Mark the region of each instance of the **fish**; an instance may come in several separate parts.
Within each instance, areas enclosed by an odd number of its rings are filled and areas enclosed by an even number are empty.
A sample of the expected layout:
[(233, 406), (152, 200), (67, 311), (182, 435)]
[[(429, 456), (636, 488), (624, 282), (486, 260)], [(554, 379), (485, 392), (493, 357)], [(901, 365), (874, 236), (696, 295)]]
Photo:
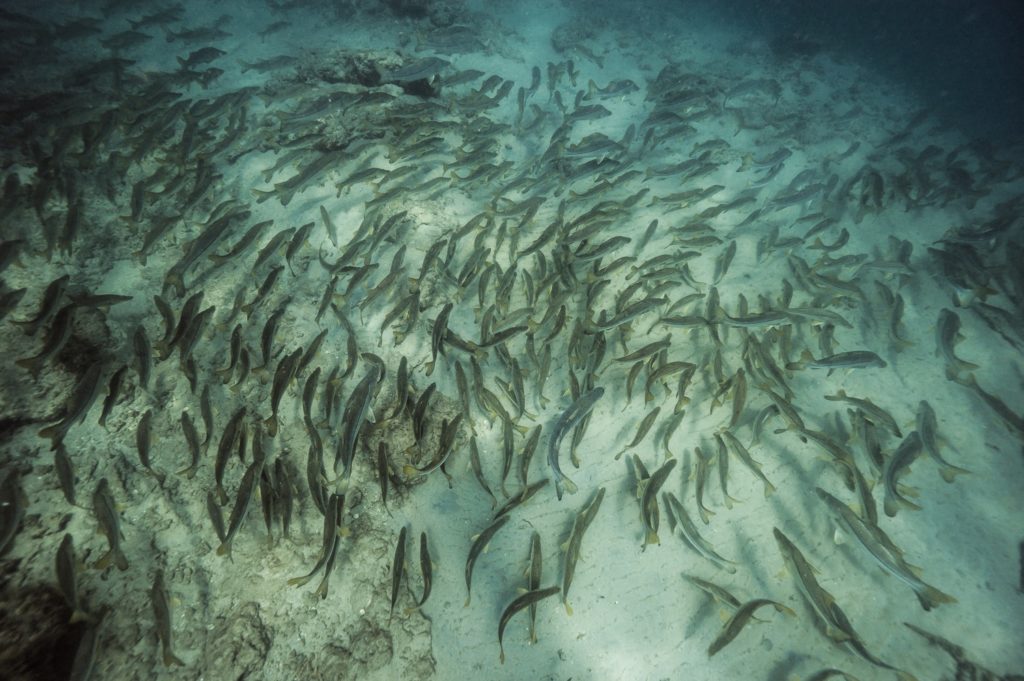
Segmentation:
[(225, 538), (218, 547), (216, 551), (217, 555), (230, 557), (233, 541), (244, 521), (262, 475), (265, 460), (262, 454), (258, 454), (256, 450), (261, 447), (260, 442), (262, 434), (258, 429), (254, 435), (254, 460), (247, 468), (239, 485), (234, 506), (231, 513)]
[(36, 355), (17, 359), (15, 363), (30, 372), (34, 378), (38, 379), (40, 373), (48, 360), (56, 356), (65, 346), (73, 334), (74, 314), (77, 307), (76, 303), (71, 303), (59, 309), (53, 318), (42, 347)]
[(331, 493), (324, 504), (323, 545), (317, 562), (313, 568), (307, 575), (289, 579), (287, 583), (294, 586), (301, 586), (309, 582), (331, 559), (336, 550), (338, 538), (338, 521), (344, 506), (344, 496)]
[(815, 492), (829, 508), (843, 529), (854, 536), (860, 546), (865, 549), (881, 568), (909, 586), (913, 589), (923, 609), (929, 611), (944, 603), (956, 603), (956, 599), (925, 583), (920, 579), (918, 571), (903, 560), (901, 553), (879, 527), (865, 522), (853, 510), (826, 491), (816, 487)]
[(946, 483), (952, 483), (957, 474), (965, 474), (971, 472), (966, 469), (948, 463), (941, 455), (939, 451), (936, 414), (926, 399), (919, 402), (916, 422), (917, 430), (920, 436), (921, 442), (924, 449), (940, 467), (940, 475)]
[(567, 477), (561, 471), (558, 459), (558, 451), (561, 443), (567, 433), (592, 411), (597, 402), (604, 394), (604, 387), (596, 387), (580, 397), (559, 417), (552, 427), (552, 433), (549, 440), (548, 463), (555, 477), (557, 499), (561, 500), (564, 490), (574, 494), (577, 490), (577, 486)]
[(722, 630), (708, 648), (708, 657), (712, 657), (734, 639), (753, 616), (754, 612), (765, 605), (772, 605), (778, 612), (783, 612), (791, 616), (795, 616), (795, 612), (783, 604), (767, 599), (754, 599), (743, 604), (737, 609), (723, 627)]
[(248, 410), (243, 406), (234, 413), (226, 425), (219, 443), (215, 463), (214, 474), (218, 499), (222, 505), (227, 503), (229, 499), (223, 487), (223, 476), (228, 460), (240, 437), (244, 437), (245, 419)]
[(649, 344), (631, 353), (614, 359), (613, 361), (620, 362), (633, 362), (647, 358), (669, 348), (671, 344), (671, 334), (665, 338)]
[(325, 229), (332, 244), (335, 248), (339, 248), (337, 229), (326, 208), (321, 204), (319, 208), (322, 221), (323, 221)]
[[(531, 540), (529, 558), (529, 565), (527, 571), (527, 584), (526, 591), (534, 591), (540, 588), (542, 573), (542, 555), (540, 534), (536, 530), (531, 533)], [(536, 631), (536, 603), (532, 603), (529, 608), (530, 624), (530, 640), (531, 644), (537, 642)]]
[(402, 579), (404, 575), (405, 565), (405, 554), (406, 546), (407, 526), (403, 526), (400, 530), (392, 564), (392, 582), (391, 599), (389, 615), (389, 623), (393, 614), (395, 606), (397, 602)]
[(279, 427), (278, 412), (282, 398), (295, 377), (298, 363), (302, 349), (299, 348), (279, 361), (274, 375), (271, 392), (271, 415), (263, 422), (268, 434), (272, 437), (276, 437)]
[(956, 378), (956, 382), (973, 391), (1002, 421), (1007, 430), (1019, 438), (1024, 440), (1024, 417), (1010, 409), (1001, 398), (984, 390), (978, 383), (973, 374), (969, 374), (966, 379)]
[(184, 6), (179, 3), (168, 6), (153, 13), (142, 16), (139, 20), (133, 20), (129, 19), (128, 22), (133, 29), (143, 28), (158, 25), (162, 25), (179, 21), (183, 18), (185, 10)]
[(110, 50), (117, 52), (137, 47), (151, 40), (153, 36), (131, 29), (116, 33), (100, 41), (101, 45)]
[(494, 494), (491, 490), (484, 476), (480, 459), (480, 457), (475, 435), (470, 437), (470, 456), (471, 466), (478, 482), (491, 499), (492, 509), (496, 506), (497, 500)]
[(852, 640), (855, 636), (851, 631), (837, 625), (833, 616), (837, 608), (834, 597), (827, 591), (821, 587), (814, 575), (817, 571), (807, 561), (800, 550), (777, 528), (773, 528), (773, 532), (783, 558), (794, 574), (802, 594), (823, 626), (826, 635), (835, 642), (840, 643)]
[(505, 525), (510, 518), (506, 513), (496, 518), (494, 522), (482, 532), (474, 538), (467, 559), (465, 570), (465, 575), (467, 590), (467, 598), (464, 605), (468, 608), (471, 598), (471, 593), (472, 573), (476, 561), (497, 532)]
[(524, 487), (518, 492), (510, 497), (506, 503), (496, 512), (495, 518), (503, 517), (509, 513), (515, 508), (525, 503), (541, 489), (546, 486), (549, 480), (545, 478)]
[(540, 424), (531, 430), (520, 456), (519, 477), (523, 487), (527, 486), (529, 467), (533, 456), (539, 443), (543, 426)]
[[(883, 481), (885, 492), (883, 507), (887, 516), (895, 517), (900, 507), (916, 510), (921, 510), (918, 505), (908, 500), (901, 492), (898, 480), (899, 475), (917, 458), (923, 447), (920, 435), (916, 430), (907, 435), (890, 458), (883, 473)], [(909, 493), (908, 489), (903, 491)]]
[(573, 611), (568, 602), (569, 589), (574, 578), (576, 565), (580, 555), (584, 535), (596, 517), (599, 510), (605, 494), (605, 487), (600, 487), (589, 502), (584, 505), (574, 518), (568, 541), (562, 547), (565, 554), (565, 560), (563, 570), (562, 601), (567, 613), (571, 616)]
[(423, 582), (423, 595), (416, 605), (417, 610), (422, 607), (428, 599), (430, 595), (432, 587), (432, 576), (433, 566), (430, 555), (426, 532), (421, 532), (420, 539), (420, 565)]
[(38, 311), (34, 317), (26, 320), (11, 320), (15, 324), (21, 326), (27, 335), (33, 336), (44, 323), (52, 316), (64, 294), (70, 281), (70, 275), (65, 274), (49, 283), (44, 291)]
[(716, 285), (724, 278), (736, 254), (737, 248), (737, 241), (731, 240), (728, 247), (719, 256), (715, 261), (714, 272), (712, 283)]
[(699, 514), (705, 525), (709, 525), (709, 517), (715, 514), (705, 507), (703, 501), (704, 490), (707, 479), (710, 462), (710, 457), (705, 455), (700, 447), (694, 447), (694, 453), (696, 460), (695, 478), (696, 480), (696, 501)]
[(642, 550), (651, 544), (661, 544), (658, 535), (658, 528), (657, 495), (678, 462), (676, 458), (670, 458), (642, 484), (643, 489), (641, 497), (641, 517), (645, 531), (645, 535)]
[(641, 421), (632, 442), (628, 445), (614, 457), (617, 461), (627, 451), (639, 445), (643, 440), (653, 425), (659, 414), (661, 407), (657, 406), (644, 417)]
[(801, 354), (801, 361), (786, 363), (787, 370), (797, 370), (805, 368), (824, 369), (832, 370), (837, 369), (885, 368), (888, 364), (875, 353), (868, 351), (850, 351), (816, 359), (811, 354), (806, 350)]
[(436, 382), (432, 382), (419, 396), (414, 407), (412, 420), (413, 432), (414, 437), (417, 443), (422, 439), (425, 433), (426, 423), (425, 419), (430, 400), (436, 390)]
[(294, 275), (292, 260), (299, 251), (306, 243), (309, 235), (315, 226), (315, 222), (309, 222), (297, 227), (286, 249), (285, 258), (287, 264), (290, 272)]
[(229, 251), (223, 254), (210, 254), (208, 257), (215, 265), (220, 266), (236, 259), (240, 256), (259, 240), (266, 228), (272, 225), (275, 220), (271, 219), (256, 223), (249, 229)]
[(180, 418), (180, 422), (184, 436), (190, 452), (190, 465), (182, 470), (178, 471), (179, 475), (184, 474), (187, 478), (192, 479), (197, 471), (201, 457), (202, 449), (196, 429), (191, 417), (188, 412), (183, 410)]
[(286, 20), (278, 20), (268, 25), (259, 31), (258, 35), (263, 39), (272, 34), (291, 26), (291, 22)]
[(426, 364), (426, 375), (430, 376), (433, 372), (438, 353), (444, 355), (444, 348), (443, 344), (445, 335), (447, 331), (448, 318), (454, 306), (452, 302), (448, 302), (444, 306), (442, 310), (437, 317), (432, 328), (431, 339), (431, 361)]
[(0, 471), (0, 558), (12, 546), (28, 505), (28, 500), (20, 484), (20, 476), (16, 470), (6, 469)]
[(184, 662), (174, 654), (172, 641), (171, 604), (165, 587), (163, 570), (158, 569), (155, 576), (153, 585), (150, 591), (150, 597), (156, 623), (157, 634), (162, 648), (162, 659), (165, 667), (173, 665), (184, 666)]
[(207, 43), (219, 41), (232, 35), (216, 26), (211, 27), (204, 27), (192, 29), (187, 29), (177, 32), (166, 30), (165, 33), (166, 42), (172, 42), (179, 40), (185, 43)]
[(77, 506), (75, 484), (77, 483), (72, 461), (63, 443), (58, 443), (54, 448), (54, 468), (57, 475), (60, 486), (67, 502), (73, 506)]
[[(240, 62), (242, 69), (242, 73), (252, 70), (262, 73), (292, 67), (299, 61), (299, 57), (292, 55), (282, 54), (276, 56), (258, 60), (251, 62)], [(287, 25), (287, 22), (276, 22), (282, 23)]]
[(824, 398), (830, 401), (842, 401), (855, 406), (860, 409), (871, 422), (886, 429), (898, 438), (903, 438), (902, 433), (894, 418), (887, 412), (874, 404), (871, 400), (853, 397), (847, 395), (844, 390), (840, 389), (836, 395), (825, 395)]
[(260, 349), (263, 361), (263, 365), (259, 367), (253, 367), (253, 371), (257, 372), (258, 375), (265, 371), (272, 358), (273, 352), (273, 342), (279, 325), (287, 310), (285, 304), (281, 304), (268, 318), (264, 325), (261, 335)]
[(128, 562), (121, 549), (120, 542), (121, 538), (120, 519), (107, 479), (101, 477), (93, 496), (93, 510), (101, 529), (107, 538), (110, 550), (93, 565), (98, 569), (104, 570), (112, 563), (123, 571), (128, 569)]
[(559, 593), (561, 589), (557, 585), (546, 588), (529, 591), (519, 596), (508, 605), (502, 614), (499, 622), (498, 635), (498, 639), (500, 651), (500, 663), (504, 664), (505, 656), (503, 646), (503, 637), (506, 626), (512, 617), (517, 613), (528, 607), (536, 605), (539, 601)]
[(8, 314), (16, 308), (28, 289), (24, 287), (19, 289), (11, 290), (0, 292), (0, 321), (6, 318)]
[(697, 527), (683, 507), (681, 503), (672, 492), (663, 493), (663, 498), (667, 510), (673, 511), (675, 516), (678, 520), (684, 543), (704, 558), (719, 568), (731, 573), (736, 573), (736, 568), (733, 562), (726, 559), (719, 555), (699, 533)]
[(95, 665), (98, 644), (105, 618), (109, 611), (108, 606), (104, 606), (86, 625), (77, 645), (68, 675), (69, 681), (87, 681), (91, 678)]
[(741, 603), (737, 598), (724, 588), (710, 582), (689, 574), (683, 574), (684, 578), (712, 597), (716, 601), (723, 605), (734, 612), (741, 607)]
[(424, 58), (405, 64), (398, 68), (380, 73), (381, 81), (401, 84), (432, 79), (452, 63), (448, 61), (434, 56)]
[[(388, 447), (386, 441), (382, 440), (378, 443), (377, 456), (377, 473), (381, 491), (381, 496), (382, 504), (390, 516), (391, 512), (387, 505), (387, 495), (389, 478), (391, 480), (392, 473), (389, 461)], [(307, 421), (307, 429), (312, 431), (316, 429), (312, 425), (311, 421)]]
[(141, 463), (147, 471), (157, 478), (158, 482), (162, 485), (165, 479), (165, 474), (156, 470), (152, 466), (150, 458), (152, 431), (152, 409), (148, 409), (139, 420), (136, 431), (136, 444)]
[(405, 469), (406, 474), (411, 477), (424, 476), (440, 468), (449, 480), (451, 486), (451, 477), (444, 471), (444, 465), (451, 454), (455, 439), (458, 433), (462, 415), (457, 413), (450, 422), (446, 419), (442, 420), (441, 432), (438, 444), (438, 451), (430, 461), (422, 467), (408, 466)]
[(54, 445), (62, 441), (72, 426), (84, 420), (99, 391), (101, 371), (101, 363), (96, 362), (91, 364), (73, 388), (65, 406), (64, 415), (60, 421), (39, 431), (38, 436), (51, 439)]
[(278, 280), (285, 269), (285, 265), (274, 265), (267, 273), (265, 278), (256, 293), (256, 295), (250, 302), (242, 304), (239, 308), (241, 311), (245, 312), (247, 317), (252, 316), (253, 310), (260, 306), (269, 294), (274, 284), (278, 283)]
[(748, 449), (728, 430), (724, 430), (720, 434), (716, 434), (715, 438), (721, 438), (731, 450), (745, 465), (750, 471), (762, 481), (764, 489), (764, 494), (765, 498), (771, 495), (776, 489), (774, 485), (765, 477), (760, 465), (752, 457)]
[(955, 353), (955, 344), (963, 337), (960, 333), (960, 319), (958, 315), (947, 308), (943, 308), (940, 312), (936, 330), (937, 347), (936, 354), (940, 354), (946, 359), (946, 376), (951, 380), (956, 380), (961, 374), (978, 369), (978, 365), (958, 358)]
[(220, 511), (220, 505), (217, 500), (217, 495), (209, 491), (206, 495), (206, 509), (210, 516), (210, 520), (213, 524), (213, 529), (217, 535), (217, 539), (223, 542), (227, 535), (224, 529), (224, 515)]
[(215, 47), (207, 46), (190, 52), (186, 58), (176, 57), (179, 64), (182, 69), (188, 69), (196, 65), (211, 62), (228, 53)]
[(179, 297), (183, 297), (187, 289), (184, 279), (185, 274), (196, 261), (223, 238), (233, 227), (236, 221), (247, 219), (251, 213), (248, 209), (235, 212), (230, 212), (216, 219), (210, 224), (204, 227), (203, 231), (187, 245), (185, 254), (165, 274), (163, 287), (165, 291), (170, 288), (174, 288)]
[(65, 533), (57, 552), (56, 559), (56, 571), (61, 592), (72, 611), (69, 624), (91, 620), (89, 614), (84, 610), (77, 585), (77, 561), (75, 554), (73, 538), (70, 533)]
[(214, 422), (213, 418), (209, 384), (205, 384), (200, 397), (200, 411), (204, 426), (205, 433), (202, 445), (203, 452), (207, 451), (210, 441), (212, 437)]

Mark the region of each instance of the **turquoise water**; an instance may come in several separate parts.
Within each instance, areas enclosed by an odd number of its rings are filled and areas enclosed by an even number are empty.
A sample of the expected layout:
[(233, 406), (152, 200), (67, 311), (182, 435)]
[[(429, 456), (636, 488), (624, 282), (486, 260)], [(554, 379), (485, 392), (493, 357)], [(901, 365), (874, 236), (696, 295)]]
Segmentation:
[[(990, 29), (989, 52), (966, 53), (936, 96), (942, 51), (919, 36), (880, 54), (868, 39), (881, 19), (894, 31), (900, 12), (829, 22), (802, 6), (617, 5), (332, 4), (225, 7), (80, 4), (57, 17), (13, 5), (5, 16), (3, 251), (3, 459), (4, 597), (11, 606), (3, 627), (25, 631), (12, 663), (44, 675), (101, 678), (348, 678), (805, 679), (832, 667), (858, 678), (952, 678), (958, 661), (904, 623), (961, 647), (960, 674), (972, 663), (1004, 676), (1020, 671), (1021, 414), (1020, 141), (1004, 131), (1017, 101), (1006, 75), (1015, 59), (1000, 36), (1017, 18), (994, 6), (971, 14), (940, 7), (930, 19), (937, 45)], [(549, 454), (560, 417), (595, 387), (588, 417)], [(471, 547), (525, 483), (535, 488), (479, 553)], [(502, 616), (526, 590), (560, 589), (537, 603), (532, 646), (529, 610)], [(396, 541), (406, 527), (402, 578), (394, 592)], [(420, 533), (426, 533), (432, 589), (425, 595)], [(539, 580), (530, 580), (532, 537), (541, 545)], [(647, 477), (665, 466), (659, 494), (644, 494)], [(584, 534), (573, 526), (602, 489)], [(389, 477), (386, 508), (381, 497), (381, 444)], [(523, 453), (537, 426), (536, 447), (523, 477)], [(983, 85), (993, 98), (963, 115)], [(106, 559), (114, 535), (126, 567)], [(476, 554), (468, 605), (465, 563)], [(715, 601), (692, 577), (722, 589)]]

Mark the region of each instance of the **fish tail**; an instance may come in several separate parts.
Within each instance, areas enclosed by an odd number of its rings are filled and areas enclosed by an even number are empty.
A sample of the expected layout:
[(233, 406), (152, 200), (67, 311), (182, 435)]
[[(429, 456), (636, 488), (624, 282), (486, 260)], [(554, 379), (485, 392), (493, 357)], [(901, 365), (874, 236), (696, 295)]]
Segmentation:
[(38, 436), (52, 440), (55, 445), (62, 439), (63, 435), (61, 431), (61, 426), (63, 422), (58, 423), (42, 429), (38, 432)]
[(163, 663), (165, 667), (173, 665), (178, 666), (185, 666), (185, 663), (181, 659), (174, 655), (171, 650), (168, 649), (163, 652)]
[(972, 371), (981, 368), (977, 364), (958, 358), (955, 363), (956, 369), (959, 372), (964, 371), (962, 372)]
[(258, 204), (262, 203), (277, 194), (277, 190), (262, 190), (253, 188), (251, 191), (256, 198), (257, 205)]
[(179, 296), (183, 296), (185, 292), (184, 282), (181, 273), (175, 270), (171, 270), (165, 275), (164, 288), (173, 287)]
[(113, 561), (113, 551), (111, 550), (102, 556), (94, 563), (93, 568), (100, 570), (104, 570), (108, 568)]
[(18, 366), (30, 371), (36, 376), (38, 373), (37, 358), (32, 357), (15, 360)]
[(958, 474), (968, 474), (972, 471), (950, 464), (944, 464), (940, 469), (939, 474), (946, 483), (952, 483)]
[(957, 599), (931, 586), (928, 586), (916, 592), (923, 609), (928, 611), (945, 603), (958, 603)]
[(93, 619), (89, 614), (80, 608), (76, 608), (73, 612), (69, 620), (69, 624), (74, 624), (80, 622), (89, 622)]

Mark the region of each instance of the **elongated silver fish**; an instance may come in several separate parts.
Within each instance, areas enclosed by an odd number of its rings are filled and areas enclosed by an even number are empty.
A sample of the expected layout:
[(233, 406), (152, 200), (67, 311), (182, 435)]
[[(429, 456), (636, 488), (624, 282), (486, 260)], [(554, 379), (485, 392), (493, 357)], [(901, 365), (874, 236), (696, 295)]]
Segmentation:
[(592, 411), (596, 403), (604, 394), (604, 387), (597, 387), (581, 396), (558, 418), (552, 428), (552, 432), (549, 442), (548, 462), (555, 477), (556, 493), (559, 500), (563, 497), (564, 490), (574, 494), (577, 490), (577, 485), (561, 472), (558, 456), (560, 444), (569, 431)]

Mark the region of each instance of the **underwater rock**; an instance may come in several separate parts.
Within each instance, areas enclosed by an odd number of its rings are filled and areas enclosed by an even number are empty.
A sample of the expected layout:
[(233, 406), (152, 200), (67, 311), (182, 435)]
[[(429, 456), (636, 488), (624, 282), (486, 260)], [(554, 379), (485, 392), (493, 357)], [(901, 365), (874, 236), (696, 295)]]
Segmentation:
[(26, 587), (5, 589), (0, 596), (0, 668), (4, 669), (3, 676), (10, 681), (30, 681), (67, 678), (73, 652), (84, 627), (67, 624), (70, 613), (61, 595), (49, 586), (36, 585)]
[(381, 85), (381, 73), (394, 70), (402, 66), (404, 61), (396, 50), (358, 50), (340, 49), (330, 51), (310, 53), (297, 68), (297, 77), (300, 81), (308, 83), (322, 82), (335, 84), (348, 83), (370, 87)]
[(261, 615), (259, 603), (249, 602), (239, 606), (236, 614), (222, 624), (211, 633), (202, 666), (208, 678), (225, 678), (240, 679), (257, 678), (262, 670), (272, 643), (273, 638)]

